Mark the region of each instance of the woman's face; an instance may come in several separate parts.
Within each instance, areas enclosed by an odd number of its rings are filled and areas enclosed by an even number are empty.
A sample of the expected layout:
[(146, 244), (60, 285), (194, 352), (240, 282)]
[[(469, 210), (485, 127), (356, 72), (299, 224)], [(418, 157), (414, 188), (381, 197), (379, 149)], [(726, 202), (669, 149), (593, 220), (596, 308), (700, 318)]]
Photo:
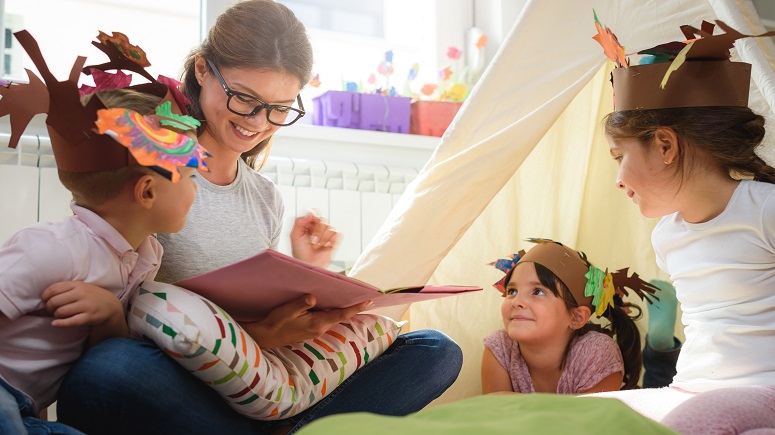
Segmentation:
[[(241, 154), (250, 150), (273, 134), (281, 127), (268, 123), (266, 109), (250, 117), (238, 115), (230, 111), (227, 107), (228, 97), (216, 76), (207, 69), (205, 59), (198, 55), (195, 65), (197, 78), (201, 83), (200, 105), (206, 120), (205, 129), (200, 138), (200, 142), (204, 140), (209, 151), (212, 146), (211, 140), (215, 141), (217, 147)], [(284, 72), (251, 68), (220, 68), (219, 70), (227, 86), (232, 90), (252, 96), (271, 105), (293, 106), (302, 85), (298, 79)]]

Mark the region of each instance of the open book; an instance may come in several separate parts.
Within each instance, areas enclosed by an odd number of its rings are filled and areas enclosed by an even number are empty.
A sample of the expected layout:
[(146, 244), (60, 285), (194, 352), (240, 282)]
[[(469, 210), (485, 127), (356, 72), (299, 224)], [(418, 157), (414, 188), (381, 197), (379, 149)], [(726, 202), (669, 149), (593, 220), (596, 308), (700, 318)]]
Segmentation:
[(221, 307), (238, 321), (253, 321), (263, 317), (274, 308), (307, 294), (313, 294), (317, 300), (316, 309), (344, 308), (369, 300), (374, 302), (373, 308), (411, 303), (455, 295), (461, 293), (482, 290), (482, 287), (456, 286), (420, 286), (381, 290), (371, 285), (335, 272), (314, 266), (272, 250), (266, 250), (254, 256), (235, 263), (173, 284), (199, 294)]

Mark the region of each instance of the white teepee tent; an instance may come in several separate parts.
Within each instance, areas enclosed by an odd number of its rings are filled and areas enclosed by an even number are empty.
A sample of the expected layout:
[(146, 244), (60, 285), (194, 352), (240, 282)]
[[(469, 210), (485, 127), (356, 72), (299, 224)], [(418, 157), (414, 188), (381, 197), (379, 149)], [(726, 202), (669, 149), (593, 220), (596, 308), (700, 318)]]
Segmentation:
[[(501, 326), (499, 294), (489, 286), (503, 275), (485, 264), (526, 246), (526, 237), (547, 237), (584, 250), (593, 262), (613, 268), (631, 266), (647, 279), (664, 277), (656, 267), (649, 237), (655, 221), (641, 217), (636, 207), (614, 187), (616, 164), (610, 159), (599, 121), (613, 109), (608, 68), (602, 49), (594, 40), (593, 8), (603, 24), (612, 29), (629, 54), (670, 40), (682, 40), (679, 25), (719, 19), (746, 34), (759, 34), (765, 31), (750, 0), (529, 0), (511, 32), (430, 159), (406, 192), (353, 268), (351, 275), (384, 288), (426, 282), (485, 286), (481, 292), (412, 305), (409, 316), (411, 329), (434, 328), (446, 332), (462, 346), (465, 357), (462, 375), (440, 400), (444, 402), (480, 394), (479, 371), (483, 337)], [(775, 75), (771, 66), (775, 58), (775, 47), (769, 38), (749, 38), (736, 42), (733, 57), (753, 64), (750, 107), (767, 118), (771, 129), (775, 103)], [(770, 139), (761, 156), (771, 163), (775, 162), (775, 147)], [(402, 311), (387, 313), (399, 317)]]

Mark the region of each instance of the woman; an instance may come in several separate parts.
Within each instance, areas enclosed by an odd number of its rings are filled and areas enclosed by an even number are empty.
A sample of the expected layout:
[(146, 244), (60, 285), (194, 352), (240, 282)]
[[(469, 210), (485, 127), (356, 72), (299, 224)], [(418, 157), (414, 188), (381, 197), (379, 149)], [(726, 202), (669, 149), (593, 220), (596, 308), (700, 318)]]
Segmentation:
[[(189, 112), (203, 121), (198, 140), (214, 156), (207, 161), (210, 171), (195, 176), (200, 189), (183, 231), (174, 235), (158, 235), (165, 249), (158, 280), (174, 281), (202, 273), (253, 255), (278, 244), (283, 206), (277, 187), (250, 167), (260, 156), (267, 157), (272, 135), (280, 128), (291, 124), (304, 114), (298, 93), (310, 78), (313, 54), (303, 26), (286, 7), (270, 0), (252, 0), (239, 3), (220, 15), (202, 46), (190, 55), (184, 66), (184, 92), (191, 102)], [(71, 370), (60, 391), (58, 411), (61, 420), (90, 433), (268, 433), (279, 428), (294, 431), (310, 421), (331, 414), (362, 411), (390, 415), (403, 415), (418, 411), (446, 390), (455, 381), (462, 364), (462, 351), (451, 339), (437, 331), (415, 331), (400, 336), (384, 354), (358, 371), (320, 403), (292, 419), (272, 423), (251, 420), (236, 413), (209, 387), (195, 378), (152, 344), (128, 339), (109, 340), (91, 349)], [(274, 310), (265, 320), (244, 325), (265, 349), (317, 336), (333, 324), (349, 318), (365, 307), (360, 305), (334, 311), (310, 312), (315, 298), (308, 296)], [(318, 265), (329, 264), (337, 232), (312, 214), (297, 219), (291, 232), (294, 257)]]

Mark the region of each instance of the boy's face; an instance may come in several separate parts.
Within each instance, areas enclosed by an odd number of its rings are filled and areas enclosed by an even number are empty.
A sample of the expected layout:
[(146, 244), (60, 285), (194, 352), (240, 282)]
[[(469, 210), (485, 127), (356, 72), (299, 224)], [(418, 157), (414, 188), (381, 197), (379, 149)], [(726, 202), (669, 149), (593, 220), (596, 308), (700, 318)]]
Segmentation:
[(158, 190), (158, 197), (153, 207), (156, 212), (156, 222), (159, 222), (154, 232), (163, 233), (172, 233), (180, 231), (185, 225), (187, 214), (193, 203), (197, 189), (197, 185), (194, 180), (195, 169), (191, 167), (181, 167), (179, 170), (181, 177), (175, 184), (167, 179), (163, 179), (159, 176)]

